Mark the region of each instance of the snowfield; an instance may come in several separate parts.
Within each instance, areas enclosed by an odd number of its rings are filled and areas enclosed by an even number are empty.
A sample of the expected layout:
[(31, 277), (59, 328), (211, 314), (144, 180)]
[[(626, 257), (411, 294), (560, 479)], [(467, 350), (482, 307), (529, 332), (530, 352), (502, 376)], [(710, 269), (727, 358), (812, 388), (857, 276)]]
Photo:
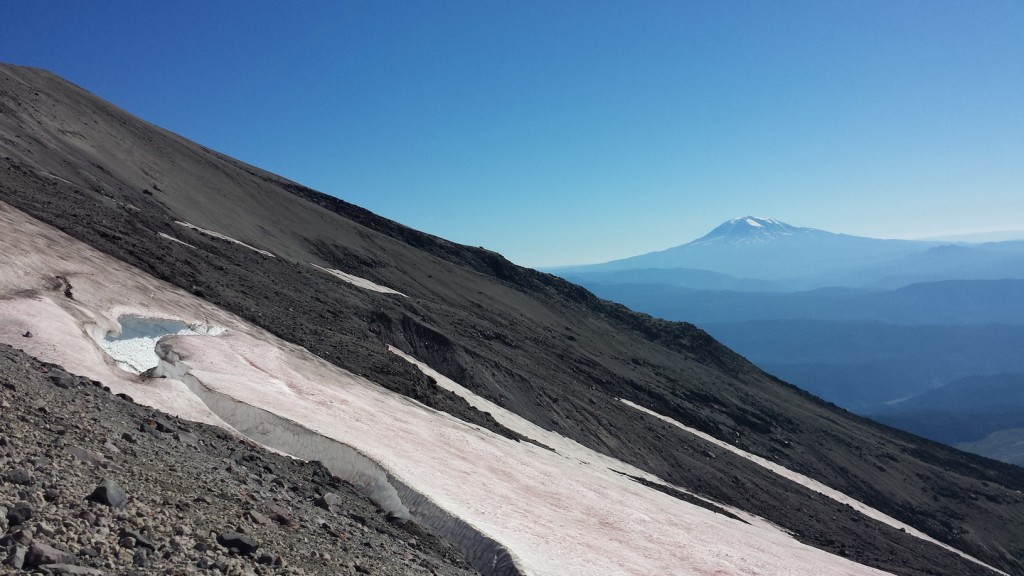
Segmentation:
[(314, 264), (310, 264), (315, 268), (331, 275), (346, 282), (361, 288), (381, 293), (398, 295), (403, 297), (407, 297), (405, 294), (390, 288), (375, 283), (367, 279), (340, 271), (340, 270), (325, 268)]
[(673, 419), (624, 399), (619, 400), (625, 404), (637, 410), (656, 417), (705, 440), (753, 462), (770, 471), (838, 502), (849, 506), (867, 516), (895, 528), (900, 529), (918, 538), (932, 543), (957, 554), (964, 558), (1005, 576), (1010, 576), (1004, 572), (990, 566), (971, 556), (948, 545), (938, 541), (918, 530), (818, 481), (805, 476), (764, 458), (747, 452), (707, 434), (687, 426)]
[[(320, 459), (333, 473), (354, 483), (391, 515), (412, 518), (454, 542), (485, 574), (580, 575), (871, 575), (884, 573), (802, 544), (766, 522), (743, 523), (642, 486), (614, 470), (650, 477), (618, 461), (595, 453), (474, 397), (472, 401), (506, 424), (553, 449), (512, 441), (396, 394), (321, 359), (187, 293), (147, 275), (0, 203), (0, 340), (98, 381), (143, 403), (188, 419), (215, 424), (296, 457)], [(152, 351), (157, 361), (151, 377), (136, 374), (149, 368)], [(462, 388), (453, 382), (438, 379), (439, 385)]]
[(198, 249), (197, 247), (167, 234), (162, 232), (158, 232), (157, 236), (167, 240), (172, 241), (177, 243), (194, 249)]
[[(276, 257), (271, 252), (254, 247), (241, 241), (223, 234), (200, 227), (187, 222), (179, 221), (174, 221), (177, 225), (194, 230), (211, 237), (227, 241), (244, 247), (268, 257)], [(165, 235), (162, 235), (172, 240), (179, 241), (166, 235)], [(193, 248), (195, 247), (183, 242), (181, 242)]]

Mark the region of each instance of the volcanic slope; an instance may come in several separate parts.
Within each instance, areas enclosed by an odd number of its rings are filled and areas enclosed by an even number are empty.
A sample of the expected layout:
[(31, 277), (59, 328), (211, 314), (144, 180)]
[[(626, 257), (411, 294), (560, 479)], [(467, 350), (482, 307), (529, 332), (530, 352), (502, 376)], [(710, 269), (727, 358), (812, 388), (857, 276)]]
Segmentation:
[[(177, 574), (185, 564), (200, 574), (349, 574), (469, 576), (476, 573), (450, 547), (411, 523), (400, 528), (389, 524), (369, 503), (319, 465), (267, 452), (219, 428), (175, 419), (111, 394), (87, 379), (70, 375), (60, 367), (41, 363), (18, 351), (0, 344), (0, 471), (0, 510), (30, 510), (9, 526), (10, 514), (0, 515), (0, 531), (11, 533), (24, 552), (32, 543), (78, 553), (77, 567), (46, 568), (57, 574)], [(85, 500), (103, 478), (113, 479), (124, 492), (126, 502), (118, 509)], [(234, 555), (217, 543), (217, 536), (241, 528), (259, 551)], [(4, 558), (3, 575), (22, 568), (26, 573), (44, 569), (31, 561), (23, 565), (0, 553)], [(130, 532), (135, 544), (119, 543)]]
[[(808, 544), (896, 574), (988, 574), (993, 572), (819, 495), (674, 425), (617, 400), (624, 399), (825, 484), (1010, 574), (1024, 574), (1024, 470), (964, 453), (858, 418), (767, 375), (690, 324), (659, 321), (598, 299), (585, 290), (549, 275), (518, 267), (491, 251), (463, 246), (424, 234), (215, 152), (145, 122), (45, 71), (2, 65), (0, 77), (0, 200), (160, 279), (168, 281), (334, 363), (432, 407), (514, 438), (518, 436), (386, 349), (391, 344), (477, 394), (529, 420), (707, 498), (770, 520)], [(370, 290), (324, 270), (333, 270), (400, 293)]]

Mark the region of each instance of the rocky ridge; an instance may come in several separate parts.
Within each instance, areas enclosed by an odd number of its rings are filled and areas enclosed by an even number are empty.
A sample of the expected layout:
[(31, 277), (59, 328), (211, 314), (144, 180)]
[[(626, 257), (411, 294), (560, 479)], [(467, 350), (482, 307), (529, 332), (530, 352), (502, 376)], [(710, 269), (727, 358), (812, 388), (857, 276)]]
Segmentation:
[(0, 348), (0, 574), (210, 574), (255, 575), (348, 574), (461, 576), (477, 573), (446, 543), (412, 523), (393, 525), (378, 509), (318, 463), (298, 461), (269, 451), (217, 428), (180, 420), (134, 403), (128, 397), (111, 395), (100, 383), (66, 373), (60, 366), (43, 363), (9, 346)]

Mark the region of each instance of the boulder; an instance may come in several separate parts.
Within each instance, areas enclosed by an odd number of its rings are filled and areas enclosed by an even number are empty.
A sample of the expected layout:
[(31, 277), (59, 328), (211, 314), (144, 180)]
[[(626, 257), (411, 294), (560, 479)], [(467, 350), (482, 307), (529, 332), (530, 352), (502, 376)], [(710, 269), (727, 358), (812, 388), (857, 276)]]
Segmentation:
[(127, 499), (126, 494), (116, 481), (105, 477), (89, 496), (86, 497), (87, 500), (109, 506), (116, 509), (121, 509), (126, 505)]
[(236, 549), (240, 554), (249, 555), (256, 551), (259, 547), (258, 543), (250, 537), (236, 532), (223, 532), (217, 535), (217, 542), (222, 546), (229, 549)]
[(58, 549), (50, 545), (40, 542), (33, 542), (29, 547), (25, 557), (25, 566), (31, 568), (52, 564), (77, 564), (78, 558), (70, 552)]
[(34, 511), (33, 507), (29, 503), (22, 502), (8, 509), (6, 516), (7, 521), (9, 526), (17, 526), (24, 523), (33, 517)]

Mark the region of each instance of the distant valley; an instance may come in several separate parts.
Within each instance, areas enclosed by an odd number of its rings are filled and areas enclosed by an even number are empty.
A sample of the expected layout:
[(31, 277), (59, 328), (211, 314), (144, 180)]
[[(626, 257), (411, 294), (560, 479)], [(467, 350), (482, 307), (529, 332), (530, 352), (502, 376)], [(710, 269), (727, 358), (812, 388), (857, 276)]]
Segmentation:
[[(663, 319), (693, 322), (770, 373), (852, 411), (924, 436), (1009, 462), (1024, 463), (1024, 419), (1014, 415), (1012, 399), (1024, 389), (1024, 285), (1024, 242), (1017, 240), (976, 244), (872, 239), (792, 226), (774, 219), (748, 217), (733, 219), (693, 242), (662, 251), (602, 264), (552, 270), (600, 296)], [(986, 399), (982, 402), (964, 403), (971, 395)]]

